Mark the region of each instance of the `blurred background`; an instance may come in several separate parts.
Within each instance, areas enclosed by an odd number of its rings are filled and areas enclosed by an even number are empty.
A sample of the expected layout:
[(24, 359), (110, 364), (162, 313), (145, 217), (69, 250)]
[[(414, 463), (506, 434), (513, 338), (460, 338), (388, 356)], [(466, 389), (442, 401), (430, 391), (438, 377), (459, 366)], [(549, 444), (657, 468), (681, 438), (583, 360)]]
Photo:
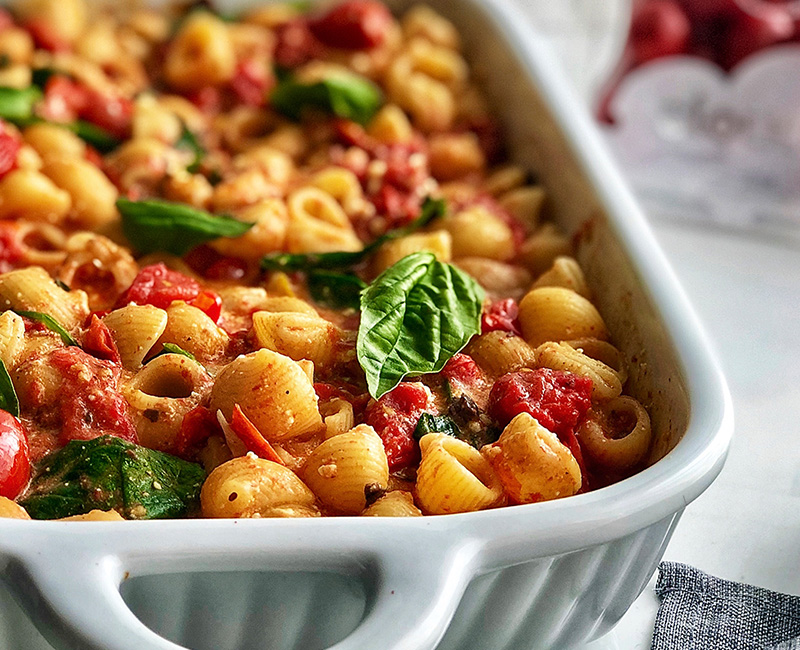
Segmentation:
[[(664, 559), (689, 564), (726, 579), (750, 583), (784, 593), (800, 594), (800, 452), (800, 426), (795, 415), (800, 405), (800, 243), (800, 0), (737, 0), (511, 0), (527, 15), (540, 37), (549, 42), (585, 108), (592, 113), (700, 317), (727, 376), (735, 405), (735, 434), (728, 461), (716, 483), (687, 508)], [(649, 650), (658, 602), (653, 592), (654, 579), (615, 629), (585, 650)]]

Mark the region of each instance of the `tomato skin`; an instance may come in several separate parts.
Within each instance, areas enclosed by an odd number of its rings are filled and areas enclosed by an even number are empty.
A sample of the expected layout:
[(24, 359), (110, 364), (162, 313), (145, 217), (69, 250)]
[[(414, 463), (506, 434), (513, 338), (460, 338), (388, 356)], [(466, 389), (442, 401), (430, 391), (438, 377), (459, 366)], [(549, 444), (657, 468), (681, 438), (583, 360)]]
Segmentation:
[(309, 26), (311, 31), (321, 42), (332, 47), (353, 50), (369, 49), (379, 45), (384, 41), (392, 22), (391, 13), (383, 4), (374, 0), (348, 0), (332, 8), (321, 16), (310, 21)]
[(0, 410), (0, 496), (11, 499), (15, 499), (27, 485), (31, 474), (30, 454), (26, 436), (20, 421), (8, 412)]
[(16, 265), (22, 258), (23, 252), (20, 245), (17, 223), (13, 222), (0, 221), (0, 274), (15, 269)]
[(721, 62), (724, 68), (730, 69), (750, 54), (774, 44), (787, 41), (795, 35), (795, 25), (788, 11), (778, 6), (773, 7), (765, 4), (759, 8), (758, 16), (750, 15), (742, 10), (726, 34), (721, 55)]
[(500, 378), (491, 389), (489, 404), (489, 413), (504, 428), (516, 415), (525, 412), (533, 416), (541, 425), (557, 434), (561, 438), (574, 433), (575, 428), (581, 423), (591, 405), (592, 380), (564, 372), (543, 368), (533, 370), (524, 370), (507, 374)]
[(485, 310), (482, 316), (482, 335), (492, 331), (505, 331), (521, 336), (521, 331), (518, 318), (519, 310), (517, 303), (512, 297), (492, 303), (489, 308)]
[(235, 404), (230, 424), (231, 429), (244, 445), (248, 451), (255, 453), (259, 457), (285, 466), (285, 464), (281, 457), (277, 454), (272, 446), (258, 429), (243, 412), (238, 404)]
[(178, 433), (176, 437), (173, 452), (184, 459), (194, 459), (207, 439), (213, 435), (222, 435), (222, 430), (216, 417), (207, 407), (198, 406), (185, 414)]
[(139, 305), (149, 304), (166, 310), (173, 301), (180, 300), (189, 303), (197, 297), (201, 290), (200, 286), (195, 280), (176, 271), (170, 270), (162, 262), (142, 268), (130, 287), (121, 295), (114, 308), (118, 308), (134, 302)]
[(90, 89), (85, 89), (87, 100), (83, 109), (79, 113), (80, 117), (104, 129), (116, 137), (125, 138), (130, 135), (133, 112), (133, 102), (125, 97), (115, 96), (107, 96)]
[(61, 52), (70, 50), (70, 44), (62, 38), (48, 21), (40, 19), (32, 19), (24, 25), (31, 35), (37, 47), (43, 49), (53, 52)]
[(420, 383), (403, 382), (376, 401), (370, 403), (366, 410), (366, 423), (374, 428), (383, 441), (388, 461), (390, 472), (407, 466), (419, 461), (419, 446), (412, 436), (421, 414), (433, 407), (431, 393)]
[(295, 68), (321, 55), (323, 46), (311, 31), (307, 19), (300, 18), (288, 22), (278, 27), (276, 31), (277, 41), (274, 58), (278, 66), (285, 68)]
[(254, 60), (245, 60), (238, 64), (233, 78), (230, 83), (231, 88), (242, 104), (256, 107), (263, 106), (266, 102), (267, 92), (274, 83), (274, 79), (267, 74), (263, 66), (259, 66), (258, 62)]
[(46, 83), (44, 101), (39, 113), (46, 119), (57, 122), (69, 122), (81, 118), (104, 129), (113, 135), (122, 138), (127, 137), (130, 133), (133, 110), (133, 101), (123, 97), (103, 94), (63, 75), (54, 75)]
[(0, 178), (16, 167), (16, 162), (17, 154), (21, 146), (20, 140), (12, 133), (8, 131), (6, 123), (0, 120)]
[(201, 291), (198, 295), (190, 304), (190, 305), (199, 309), (205, 313), (215, 324), (218, 323), (221, 315), (222, 299), (219, 295), (211, 291)]
[(109, 329), (103, 322), (97, 314), (92, 314), (89, 327), (84, 335), (83, 342), (83, 349), (97, 358), (109, 361), (116, 364), (121, 363), (120, 353)]
[(474, 359), (467, 354), (457, 353), (447, 361), (441, 372), (448, 380), (459, 382), (467, 385), (471, 385), (482, 379), (483, 374)]

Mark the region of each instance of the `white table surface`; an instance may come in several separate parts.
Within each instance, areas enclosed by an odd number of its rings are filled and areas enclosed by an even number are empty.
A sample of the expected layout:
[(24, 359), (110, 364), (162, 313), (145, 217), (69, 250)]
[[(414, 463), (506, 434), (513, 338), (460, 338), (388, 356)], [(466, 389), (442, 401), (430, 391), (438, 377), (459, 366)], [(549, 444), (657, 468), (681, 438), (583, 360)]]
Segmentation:
[[(701, 497), (689, 505), (665, 554), (665, 559), (690, 564), (721, 578), (750, 583), (785, 593), (800, 594), (800, 370), (800, 248), (764, 237), (679, 223), (662, 218), (650, 220), (656, 234), (699, 315), (723, 365), (734, 400), (735, 434), (728, 460), (719, 478)], [(591, 1), (572, 0), (566, 16), (562, 8), (554, 13), (544, 0), (516, 0), (542, 34), (548, 37), (582, 98), (590, 98), (599, 81), (581, 66), (593, 31), (586, 25), (603, 23)], [(586, 646), (586, 650), (649, 650), (658, 601), (653, 591), (654, 577), (616, 628), (602, 638)], [(619, 19), (617, 8), (606, 19)], [(601, 36), (612, 40), (612, 27)], [(610, 42), (605, 46), (612, 52), (616, 47)]]

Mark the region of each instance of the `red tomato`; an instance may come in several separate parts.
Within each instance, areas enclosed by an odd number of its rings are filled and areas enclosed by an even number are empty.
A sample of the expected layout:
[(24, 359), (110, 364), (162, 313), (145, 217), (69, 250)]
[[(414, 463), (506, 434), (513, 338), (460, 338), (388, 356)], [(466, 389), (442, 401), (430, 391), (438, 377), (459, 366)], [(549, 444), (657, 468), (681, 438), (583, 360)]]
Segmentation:
[(419, 447), (413, 437), (413, 433), (421, 414), (433, 406), (430, 392), (420, 383), (404, 382), (378, 400), (370, 403), (366, 410), (366, 423), (372, 426), (383, 441), (389, 465), (390, 472), (408, 466), (419, 460)]
[(136, 431), (130, 418), (128, 403), (119, 391), (118, 384), (120, 367), (108, 361), (96, 359), (77, 347), (67, 347), (53, 350), (49, 356), (50, 363), (63, 377), (57, 403), (61, 422), (60, 440), (64, 445), (71, 440), (88, 440), (103, 435), (110, 434), (132, 442), (138, 442)]
[(283, 24), (276, 29), (277, 42), (274, 57), (277, 65), (284, 68), (295, 68), (317, 57), (322, 53), (323, 47), (311, 31), (308, 22), (301, 18)]
[(79, 111), (79, 117), (104, 129), (116, 137), (125, 138), (130, 134), (133, 111), (133, 101), (120, 96), (104, 95), (91, 89), (85, 89), (87, 100), (82, 110)]
[(51, 23), (45, 20), (39, 19), (34, 19), (27, 22), (24, 26), (32, 36), (37, 47), (54, 52), (70, 50), (70, 44), (60, 36)]
[(693, 20), (706, 20), (710, 18), (717, 18), (721, 17), (725, 18), (736, 12), (738, 8), (735, 0), (681, 0), (682, 7), (688, 16)]
[(210, 291), (201, 291), (195, 299), (188, 304), (201, 310), (217, 324), (221, 315), (222, 300), (220, 296), (214, 292)]
[(222, 100), (220, 89), (213, 86), (206, 86), (188, 95), (187, 99), (197, 106), (204, 114), (214, 114), (220, 111)]
[(685, 52), (687, 47), (691, 28), (689, 20), (679, 4), (673, 0), (651, 0), (645, 3), (637, 5), (634, 11), (630, 35), (630, 43), (636, 63), (642, 63), (659, 57), (673, 55)]
[(524, 412), (529, 413), (543, 426), (562, 437), (572, 433), (582, 421), (591, 405), (592, 380), (572, 374), (545, 368), (526, 370), (506, 374), (497, 381), (491, 390), (489, 406), (489, 413), (503, 427), (517, 415)]
[(176, 271), (169, 270), (162, 262), (142, 268), (130, 287), (121, 295), (116, 304), (117, 308), (132, 303), (140, 305), (148, 304), (164, 309), (168, 308), (173, 301), (179, 300), (190, 302), (197, 297), (201, 290), (200, 286), (195, 280)]
[(6, 411), (0, 411), (0, 495), (10, 499), (16, 498), (27, 485), (30, 478), (31, 468), (29, 450), (26, 435), (19, 420)]
[(222, 256), (204, 270), (203, 276), (210, 280), (240, 280), (247, 274), (247, 264), (244, 260), (233, 257)]
[(121, 363), (120, 353), (109, 329), (98, 316), (97, 314), (92, 314), (90, 324), (83, 337), (83, 349), (99, 359), (103, 359), (111, 362), (117, 364)]
[(17, 263), (22, 257), (22, 251), (20, 244), (17, 224), (13, 222), (0, 221), (0, 273), (6, 272), (15, 268)]
[(213, 435), (222, 435), (222, 431), (216, 416), (207, 408), (199, 406), (186, 413), (182, 421), (180, 429), (175, 439), (174, 452), (184, 458), (194, 458), (206, 440)]
[(12, 16), (8, 10), (0, 8), (0, 31), (7, 29), (14, 26), (14, 20)]
[(243, 412), (238, 404), (235, 404), (230, 424), (231, 429), (244, 445), (248, 451), (251, 451), (261, 458), (284, 465), (283, 460), (277, 454), (271, 445), (257, 428), (247, 417)]
[(385, 5), (375, 0), (348, 0), (332, 8), (321, 16), (310, 21), (309, 26), (313, 34), (321, 41), (331, 47), (356, 50), (372, 48), (381, 44), (385, 39), (392, 22), (391, 14)]
[(16, 157), (21, 145), (19, 138), (15, 135), (7, 130), (7, 124), (0, 119), (0, 178), (16, 167)]
[(519, 308), (517, 302), (512, 298), (508, 298), (493, 303), (482, 315), (482, 333), (485, 334), (492, 331), (505, 331), (521, 336), (521, 331), (518, 318)]
[(242, 104), (259, 107), (265, 104), (268, 89), (274, 84), (274, 78), (266, 73), (266, 68), (254, 60), (246, 60), (238, 63), (234, 76), (230, 83), (232, 90)]
[(458, 353), (448, 360), (441, 372), (447, 379), (456, 381), (467, 385), (471, 385), (480, 380), (484, 375), (472, 357), (466, 354)]
[(791, 39), (795, 33), (795, 25), (789, 13), (781, 7), (763, 4), (759, 7), (757, 15), (751, 15), (743, 11), (739, 12), (738, 16), (728, 32), (723, 48), (721, 60), (722, 65), (729, 69), (749, 55), (768, 46)]
[(39, 110), (40, 116), (50, 121), (61, 122), (69, 122), (75, 120), (86, 107), (88, 98), (84, 87), (63, 75), (54, 75), (46, 82), (43, 101)]

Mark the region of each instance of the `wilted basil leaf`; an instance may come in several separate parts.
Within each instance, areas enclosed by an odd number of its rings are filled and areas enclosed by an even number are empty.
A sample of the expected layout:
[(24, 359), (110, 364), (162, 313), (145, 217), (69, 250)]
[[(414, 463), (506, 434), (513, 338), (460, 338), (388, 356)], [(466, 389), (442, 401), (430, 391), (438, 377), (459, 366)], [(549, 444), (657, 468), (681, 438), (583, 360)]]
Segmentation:
[(132, 201), (121, 197), (116, 204), (122, 216), (123, 231), (133, 246), (141, 253), (164, 251), (181, 256), (200, 244), (221, 237), (238, 237), (246, 233), (254, 224), (249, 222), (243, 222), (226, 215), (216, 215), (181, 204), (158, 200)]
[(12, 381), (4, 362), (0, 359), (0, 409), (8, 412), (18, 418), (20, 412), (19, 400)]
[(382, 102), (382, 95), (377, 86), (365, 78), (352, 74), (337, 76), (311, 83), (304, 83), (294, 78), (287, 78), (279, 82), (270, 97), (272, 107), (292, 120), (299, 121), (304, 111), (309, 108), (315, 108), (363, 124), (368, 123), (380, 107)]
[(360, 293), (368, 286), (357, 275), (318, 270), (314, 270), (307, 275), (307, 283), (310, 294), (316, 302), (334, 308), (347, 308), (358, 309), (360, 304)]
[(13, 310), (19, 315), (41, 323), (51, 330), (59, 335), (64, 343), (69, 346), (79, 346), (79, 344), (57, 320), (48, 314), (34, 311)]
[(34, 106), (43, 96), (42, 92), (37, 86), (33, 86), (24, 89), (20, 89), (5, 87), (0, 87), (0, 118), (1, 118), (13, 123), (23, 125), (35, 118), (33, 110)]

